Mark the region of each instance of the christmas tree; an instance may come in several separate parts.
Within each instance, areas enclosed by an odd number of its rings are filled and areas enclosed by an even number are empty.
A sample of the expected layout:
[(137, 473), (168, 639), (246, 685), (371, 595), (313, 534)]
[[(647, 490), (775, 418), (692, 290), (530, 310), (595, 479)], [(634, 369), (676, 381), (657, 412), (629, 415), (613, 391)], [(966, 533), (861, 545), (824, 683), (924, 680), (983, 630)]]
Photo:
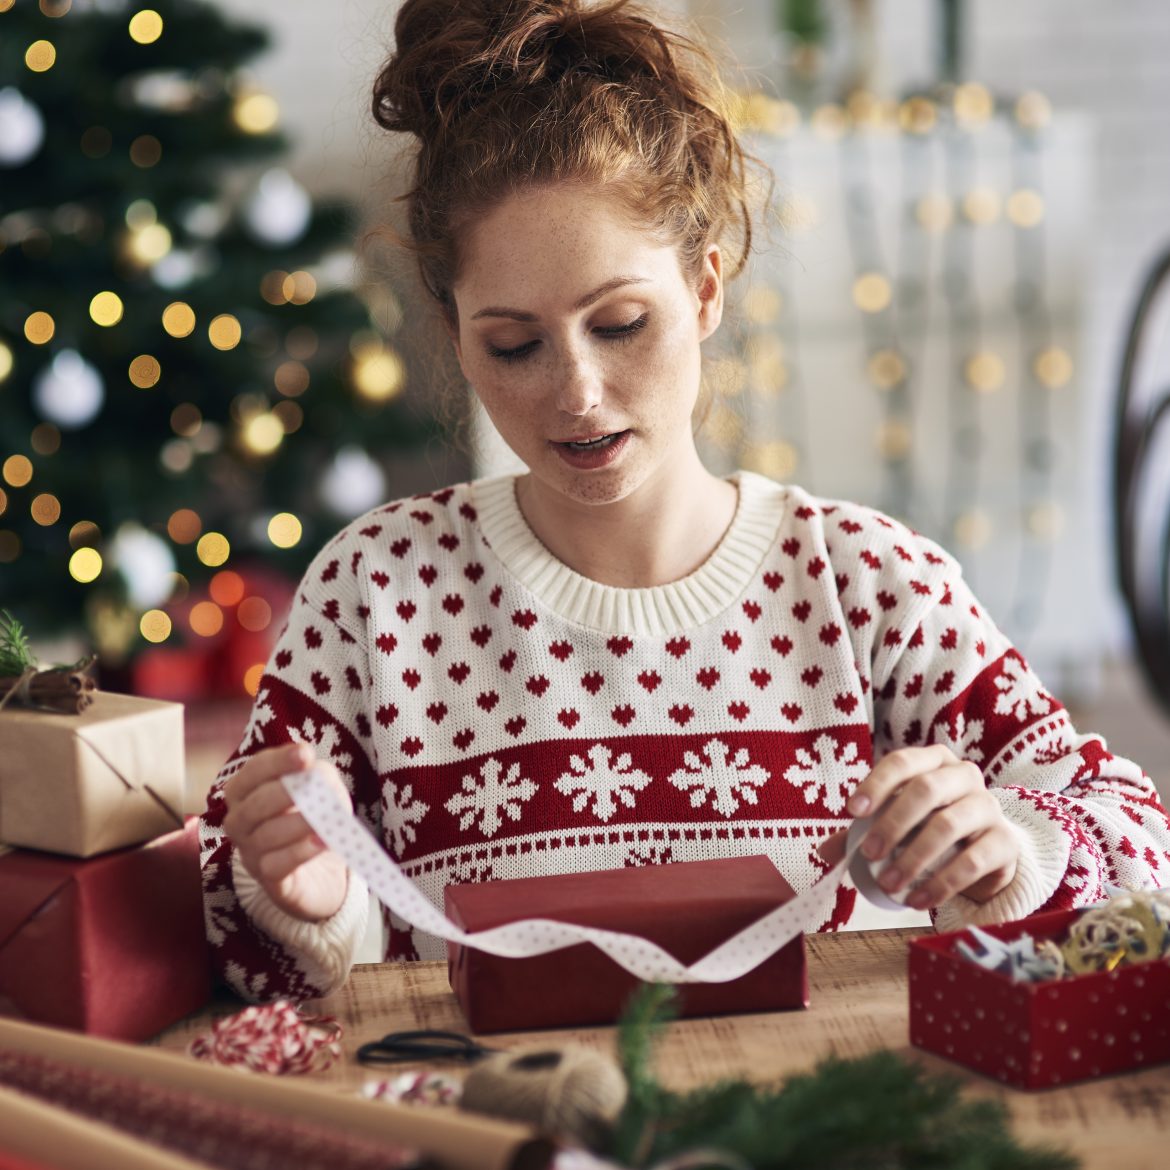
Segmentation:
[(220, 637), (234, 620), (255, 630), (276, 619), (260, 605), (229, 612), (245, 599), (249, 557), (294, 579), (340, 523), (383, 499), (388, 462), (398, 450), (419, 445), (431, 427), (396, 401), (404, 381), (403, 362), (353, 291), (355, 216), (342, 203), (317, 203), (273, 161), (286, 149), (275, 100), (250, 84), (243, 66), (268, 44), (263, 30), (231, 22), (203, 0), (159, 0), (150, 10), (112, 0), (0, 0), (0, 599), (42, 637), (83, 626), (107, 665), (126, 660), (153, 644)]

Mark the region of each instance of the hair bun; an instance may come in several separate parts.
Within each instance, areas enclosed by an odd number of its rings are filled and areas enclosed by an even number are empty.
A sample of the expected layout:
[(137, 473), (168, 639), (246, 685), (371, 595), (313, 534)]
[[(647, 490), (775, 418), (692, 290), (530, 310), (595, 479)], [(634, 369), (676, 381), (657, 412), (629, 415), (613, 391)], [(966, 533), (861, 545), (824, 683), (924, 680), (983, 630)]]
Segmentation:
[(612, 80), (657, 70), (629, 50), (628, 23), (642, 26), (651, 45), (656, 29), (643, 17), (630, 15), (621, 35), (615, 37), (612, 16), (625, 2), (586, 7), (578, 0), (406, 0), (395, 19), (395, 50), (374, 85), (373, 116), (387, 130), (410, 132), (422, 138), (450, 127), (459, 114), (480, 104), (486, 96), (502, 88), (522, 90), (533, 96), (535, 87), (554, 84), (568, 73), (603, 74)]

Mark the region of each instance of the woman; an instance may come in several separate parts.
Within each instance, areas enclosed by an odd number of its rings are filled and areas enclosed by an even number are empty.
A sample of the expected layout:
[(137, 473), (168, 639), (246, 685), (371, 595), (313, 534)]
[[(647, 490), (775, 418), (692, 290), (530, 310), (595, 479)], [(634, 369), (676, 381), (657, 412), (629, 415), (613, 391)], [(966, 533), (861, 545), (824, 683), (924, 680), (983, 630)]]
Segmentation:
[[(727, 120), (710, 57), (625, 4), (407, 0), (396, 19), (396, 50), (376, 81), (373, 112), (382, 126), (418, 137), (408, 241), (468, 382), (529, 473), (456, 486), (375, 509), (346, 527), (313, 562), (263, 680), (243, 743), (220, 774), (203, 825), (208, 932), (229, 983), (249, 998), (322, 995), (343, 983), (365, 924), (367, 891), (292, 809), (279, 777), (319, 761), (403, 868), (438, 904), (447, 883), (766, 852), (798, 891), (812, 885), (852, 817), (873, 814), (863, 851), (877, 861), (904, 847), (880, 880), (947, 927), (1093, 902), (1107, 883), (1163, 884), (1170, 859), (1170, 825), (1147, 778), (1093, 736), (1081, 736), (971, 596), (952, 557), (890, 519), (856, 504), (824, 501), (746, 472), (721, 480), (702, 467), (693, 438), (702, 342), (720, 326), (724, 280), (740, 267), (751, 239), (744, 157)], [(443, 943), (391, 920), (387, 958), (442, 957)], [(847, 924), (857, 893), (844, 885), (830, 917), (809, 930)]]

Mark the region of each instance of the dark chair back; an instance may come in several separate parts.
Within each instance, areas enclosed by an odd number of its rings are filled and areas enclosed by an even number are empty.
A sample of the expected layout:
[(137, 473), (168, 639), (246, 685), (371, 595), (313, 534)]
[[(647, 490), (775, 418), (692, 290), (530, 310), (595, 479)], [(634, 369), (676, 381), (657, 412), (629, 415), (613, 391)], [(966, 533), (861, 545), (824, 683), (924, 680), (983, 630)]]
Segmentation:
[(1152, 691), (1166, 713), (1170, 715), (1170, 254), (1169, 250), (1155, 261), (1145, 280), (1133, 313), (1122, 364), (1116, 411), (1113, 480), (1114, 535), (1118, 577), (1132, 627), (1141, 668)]

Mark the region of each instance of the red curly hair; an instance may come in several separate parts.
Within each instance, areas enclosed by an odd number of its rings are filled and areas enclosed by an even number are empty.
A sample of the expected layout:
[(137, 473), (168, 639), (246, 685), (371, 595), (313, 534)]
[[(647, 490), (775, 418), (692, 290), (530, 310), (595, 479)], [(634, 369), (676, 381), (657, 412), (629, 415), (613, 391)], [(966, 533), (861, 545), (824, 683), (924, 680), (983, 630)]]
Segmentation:
[(395, 21), (396, 48), (375, 79), (372, 107), (374, 118), (384, 129), (412, 134), (418, 139), (411, 187), (405, 195), (409, 235), (399, 239), (417, 258), (423, 283), (450, 321), (456, 320), (451, 287), (459, 272), (461, 229), (510, 194), (534, 185), (571, 181), (612, 191), (654, 235), (677, 246), (683, 271), (697, 276), (707, 247), (714, 241), (728, 250), (730, 276), (742, 269), (753, 237), (745, 154), (735, 136), (717, 62), (711, 53), (691, 38), (660, 26), (646, 10), (624, 0), (592, 5), (575, 0), (405, 0)]

